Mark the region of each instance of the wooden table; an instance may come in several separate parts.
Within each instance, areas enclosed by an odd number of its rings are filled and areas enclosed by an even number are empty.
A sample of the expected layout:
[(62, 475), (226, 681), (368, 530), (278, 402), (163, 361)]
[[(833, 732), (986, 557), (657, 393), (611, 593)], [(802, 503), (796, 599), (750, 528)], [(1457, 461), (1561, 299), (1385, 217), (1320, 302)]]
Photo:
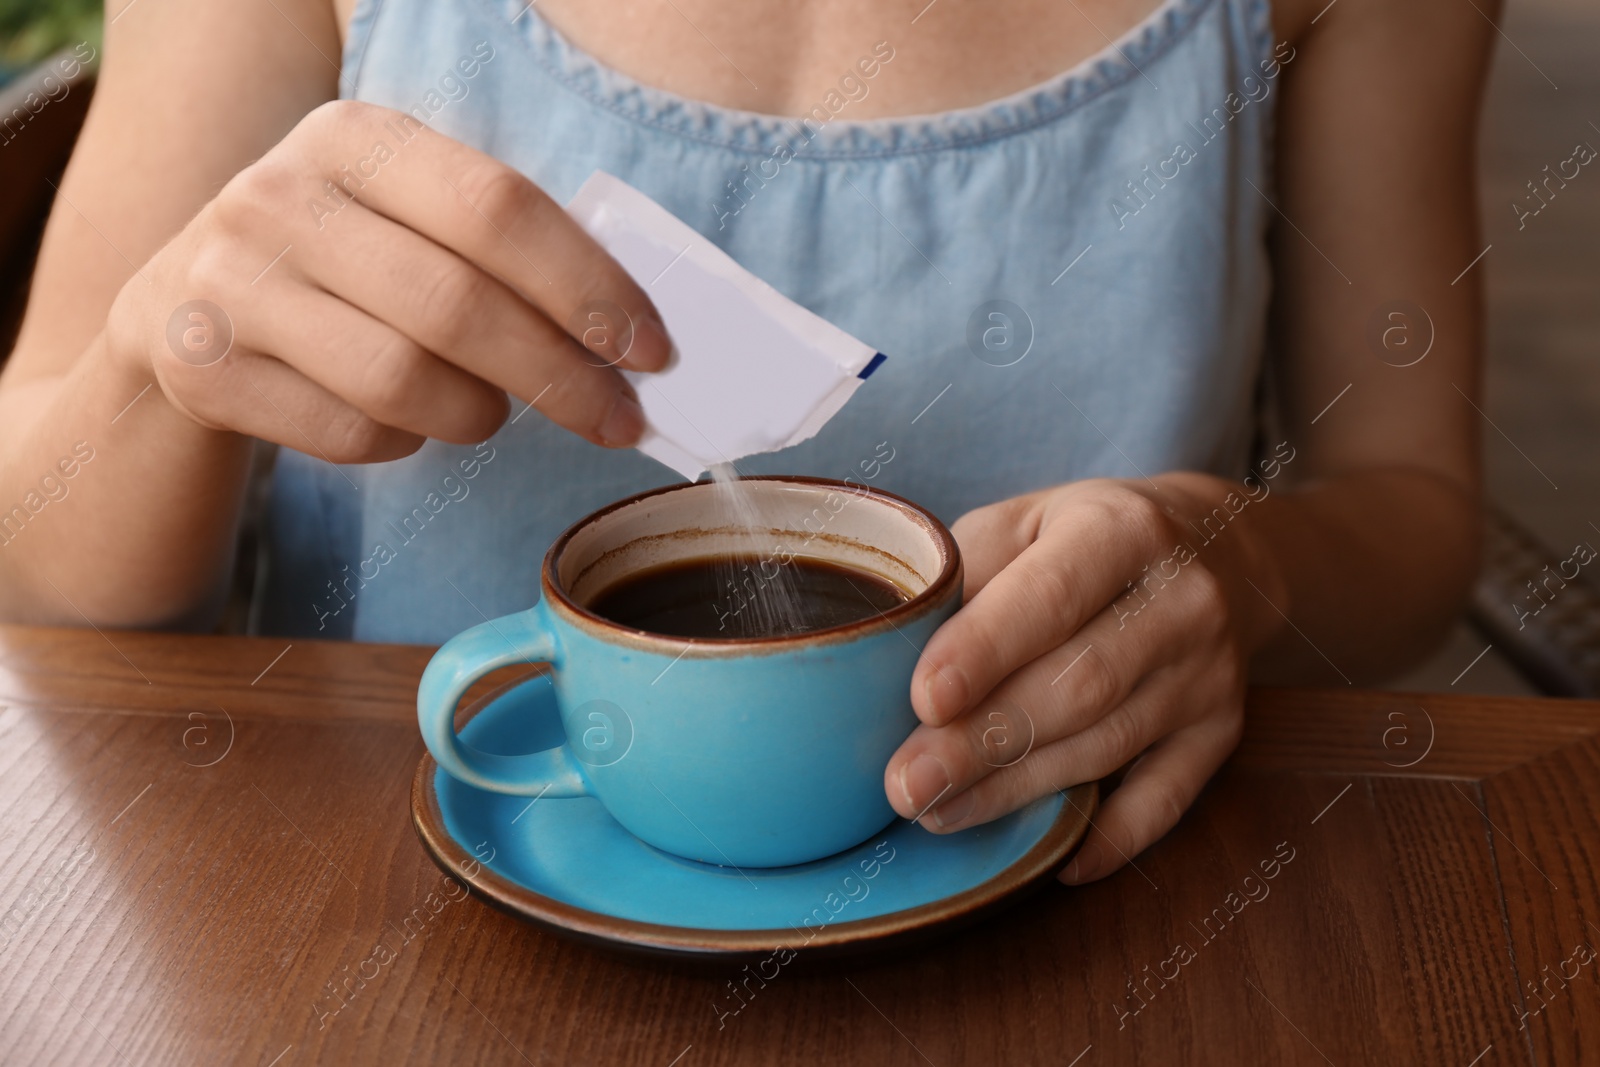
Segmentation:
[[(1347, 691), (1258, 691), (1245, 744), (1174, 833), (1116, 876), (1084, 889), (1051, 886), (998, 919), (896, 960), (834, 971), (787, 970), (718, 1028), (731, 974), (698, 974), (615, 958), (525, 926), (470, 899), (450, 899), (410, 942), (391, 931), (442, 884), (409, 825), (408, 786), (421, 752), (412, 698), (428, 649), (0, 627), (0, 1060), (8, 1064), (678, 1064), (1055, 1064), (1437, 1064), (1449, 1067), (1600, 1063), (1600, 823), (1600, 705)], [(357, 971), (370, 978), (344, 1001), (332, 991)], [(371, 950), (384, 936), (397, 950), (379, 967)]]

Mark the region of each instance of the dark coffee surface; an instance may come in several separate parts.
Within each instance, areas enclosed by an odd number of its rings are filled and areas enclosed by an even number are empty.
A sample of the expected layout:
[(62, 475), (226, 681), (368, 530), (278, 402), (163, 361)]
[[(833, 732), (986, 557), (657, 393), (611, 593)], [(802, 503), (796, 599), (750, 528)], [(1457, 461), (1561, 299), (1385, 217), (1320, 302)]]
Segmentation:
[(755, 555), (681, 561), (637, 572), (606, 589), (587, 606), (593, 613), (628, 627), (664, 635), (697, 638), (749, 638), (791, 635), (842, 625), (870, 618), (909, 599), (902, 589), (877, 575), (823, 561), (797, 557), (782, 565)]

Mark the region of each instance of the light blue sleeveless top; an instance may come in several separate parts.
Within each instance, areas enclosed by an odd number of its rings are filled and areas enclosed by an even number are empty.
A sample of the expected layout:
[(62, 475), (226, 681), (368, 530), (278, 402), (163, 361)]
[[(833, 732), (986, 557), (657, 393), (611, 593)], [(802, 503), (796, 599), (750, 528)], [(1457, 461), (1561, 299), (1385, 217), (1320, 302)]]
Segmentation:
[[(521, 170), (562, 203), (598, 168), (640, 188), (782, 292), (890, 357), (813, 441), (740, 464), (747, 472), (853, 476), (916, 500), (950, 523), (972, 508), (1071, 479), (1193, 469), (1238, 477), (1248, 466), (1270, 279), (1265, 245), (1274, 105), (1289, 47), (1274, 48), (1266, 0), (1168, 0), (1113, 46), (1045, 84), (978, 108), (891, 120), (852, 121), (851, 107), (898, 72), (895, 57), (916, 47), (916, 33), (870, 42), (803, 119), (776, 118), (695, 103), (637, 83), (573, 48), (524, 0), (360, 0), (344, 54), (343, 95), (403, 110)], [(544, 551), (571, 522), (619, 497), (680, 479), (643, 455), (594, 447), (528, 411), (479, 448), (434, 443), (396, 463), (337, 467), (285, 448), (278, 457), (267, 526), (267, 564), (252, 625), (261, 633), (436, 643), (473, 623), (532, 605)]]

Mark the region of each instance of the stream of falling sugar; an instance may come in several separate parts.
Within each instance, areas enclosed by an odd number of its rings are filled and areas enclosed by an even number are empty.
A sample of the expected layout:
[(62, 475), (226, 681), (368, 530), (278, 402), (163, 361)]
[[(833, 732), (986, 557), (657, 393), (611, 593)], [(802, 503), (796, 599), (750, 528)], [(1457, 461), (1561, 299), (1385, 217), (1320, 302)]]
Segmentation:
[(717, 570), (718, 597), (714, 606), (719, 616), (721, 636), (743, 638), (799, 633), (807, 628), (793, 572), (779, 561), (779, 535), (766, 533), (777, 526), (762, 510), (752, 489), (740, 479), (732, 464), (720, 463), (710, 468), (719, 524), (746, 531), (749, 540), (743, 550), (721, 557)]

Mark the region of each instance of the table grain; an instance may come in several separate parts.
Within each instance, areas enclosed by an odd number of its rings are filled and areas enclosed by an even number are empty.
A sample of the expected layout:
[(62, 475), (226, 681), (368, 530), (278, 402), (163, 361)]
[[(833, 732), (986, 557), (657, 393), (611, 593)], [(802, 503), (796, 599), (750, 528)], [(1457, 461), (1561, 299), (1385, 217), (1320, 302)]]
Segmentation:
[(690, 971), (608, 955), (519, 923), (466, 894), (423, 854), (410, 824), (407, 789), (423, 749), (414, 720), (414, 691), (429, 648), (0, 626), (0, 1062), (8, 1064), (631, 1064), (684, 1067), (718, 1064), (1303, 1064), (1438, 1064), (1447, 1067), (1600, 1063), (1600, 737), (1600, 704), (1347, 690), (1256, 690), (1244, 743), (1173, 833), (1115, 876), (1085, 888), (1050, 887), (993, 920), (901, 957), (842, 968), (789, 967), (764, 984), (732, 968)]

